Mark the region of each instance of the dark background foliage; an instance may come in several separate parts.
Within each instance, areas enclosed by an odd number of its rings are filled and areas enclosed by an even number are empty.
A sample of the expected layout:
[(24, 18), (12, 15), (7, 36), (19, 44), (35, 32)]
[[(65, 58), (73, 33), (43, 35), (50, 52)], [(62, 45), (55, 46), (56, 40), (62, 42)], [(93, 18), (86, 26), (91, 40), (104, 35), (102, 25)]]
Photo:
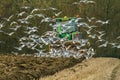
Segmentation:
[[(80, 0), (1, 0), (0, 3), (0, 19), (2, 22), (2, 18), (8, 17), (13, 14), (15, 15), (16, 14), (20, 13), (22, 11), (21, 7), (24, 6), (29, 6), (31, 7), (29, 11), (28, 9), (28, 12), (35, 8), (49, 8), (50, 6), (53, 7), (57, 8), (58, 10), (63, 12), (63, 14), (59, 16), (62, 17), (66, 15), (69, 16), (74, 16), (78, 14), (82, 17), (96, 17), (98, 19), (105, 20), (109, 20), (109, 24), (106, 25), (102, 27), (98, 28), (98, 30), (103, 30), (107, 33), (106, 34), (104, 38), (104, 39), (109, 41), (110, 42), (115, 42), (120, 43), (120, 40), (116, 39), (117, 36), (120, 36), (120, 5), (120, 0), (93, 0), (96, 1), (96, 4), (90, 5), (72, 5), (72, 3)], [(5, 41), (5, 45), (4, 43), (0, 43), (0, 53), (12, 53), (10, 52), (15, 51), (13, 47), (13, 46), (17, 46), (19, 37), (21, 37), (21, 35), (25, 35), (21, 32), (25, 29), (24, 28), (20, 28), (18, 31), (14, 36), (10, 37), (7, 36), (1, 33), (0, 34), (0, 40)], [(93, 46), (95, 49), (97, 54), (94, 56), (100, 56), (115, 57), (120, 58), (120, 50), (116, 48), (112, 48), (109, 46), (106, 48), (97, 48), (97, 46), (94, 41), (93, 39), (91, 42), (92, 43), (91, 46)], [(39, 30), (39, 31), (38, 35), (40, 35), (44, 32), (50, 29), (47, 24), (41, 24), (45, 27), (41, 27)], [(53, 16), (53, 12), (49, 11), (42, 11), (41, 13), (47, 14), (46, 15), (51, 17)], [(36, 25), (37, 27), (37, 22), (41, 22), (39, 20), (35, 19), (33, 21), (31, 25)], [(23, 50), (23, 53), (32, 53), (32, 51), (28, 50), (24, 49), (26, 50)], [(8, 27), (9, 25), (5, 26)]]

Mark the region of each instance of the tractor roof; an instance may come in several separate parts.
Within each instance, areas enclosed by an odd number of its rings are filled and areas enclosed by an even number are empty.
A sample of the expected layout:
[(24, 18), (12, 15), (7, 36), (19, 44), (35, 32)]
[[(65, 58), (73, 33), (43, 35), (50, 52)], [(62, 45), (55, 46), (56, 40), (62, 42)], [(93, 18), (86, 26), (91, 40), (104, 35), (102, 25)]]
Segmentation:
[(68, 17), (66, 16), (62, 18), (54, 18), (56, 22), (62, 22), (67, 21), (72, 19), (76, 19), (76, 17)]

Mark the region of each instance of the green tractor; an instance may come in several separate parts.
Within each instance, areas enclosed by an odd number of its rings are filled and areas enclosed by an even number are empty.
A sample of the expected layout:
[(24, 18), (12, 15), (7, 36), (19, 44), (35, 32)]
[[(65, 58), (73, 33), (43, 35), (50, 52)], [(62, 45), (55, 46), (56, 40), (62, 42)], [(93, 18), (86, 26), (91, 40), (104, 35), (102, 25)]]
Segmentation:
[(76, 25), (75, 23), (76, 17), (72, 17), (68, 18), (66, 15), (64, 18), (55, 18), (56, 23), (57, 25), (56, 29), (57, 35), (58, 37), (67, 39), (68, 40), (72, 40), (77, 38), (78, 39), (82, 38), (82, 36), (80, 30)]
[(87, 59), (87, 58), (91, 57), (94, 53), (93, 47), (92, 49), (90, 46), (90, 41), (89, 43), (88, 39), (83, 39), (83, 36), (81, 30), (80, 32), (80, 27), (77, 27), (76, 21), (77, 19), (77, 17), (69, 17), (69, 18), (66, 16), (62, 18), (54, 18), (53, 20), (55, 23), (55, 25), (53, 25), (53, 31), (48, 32), (47, 38), (50, 38), (51, 41), (48, 42), (51, 42), (47, 45), (49, 46), (49, 50), (50, 54), (55, 54), (55, 53), (59, 55), (60, 52), (62, 53), (60, 55), (66, 55), (67, 52), (67, 56), (71, 55), (72, 56), (79, 58), (83, 57)]

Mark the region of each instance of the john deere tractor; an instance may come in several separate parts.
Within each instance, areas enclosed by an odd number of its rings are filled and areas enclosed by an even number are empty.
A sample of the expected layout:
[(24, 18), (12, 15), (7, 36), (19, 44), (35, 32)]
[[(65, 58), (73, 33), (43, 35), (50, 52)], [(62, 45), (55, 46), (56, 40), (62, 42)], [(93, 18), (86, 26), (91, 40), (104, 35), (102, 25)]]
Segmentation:
[(76, 18), (74, 17), (70, 17), (69, 19), (66, 15), (64, 18), (55, 18), (56, 24), (56, 28), (57, 36), (61, 38), (64, 38), (68, 40), (72, 40), (76, 38), (80, 39), (81, 37), (82, 39), (82, 35), (80, 35), (80, 29), (76, 26), (75, 22)]
[[(56, 23), (55, 24), (53, 27), (53, 32), (49, 33), (49, 34), (52, 38), (54, 40), (50, 41), (49, 47), (49, 51), (53, 53), (55, 52), (54, 50), (62, 52), (61, 54), (61, 56), (63, 52), (63, 56), (66, 51), (67, 53), (68, 51), (69, 55), (79, 58), (83, 57), (87, 59), (87, 58), (91, 57), (94, 53), (94, 52), (93, 48), (90, 47), (90, 43), (88, 39), (83, 39), (83, 36), (81, 30), (80, 32), (80, 27), (77, 27), (77, 22), (75, 21), (79, 18), (75, 17), (68, 17), (66, 16), (62, 18), (55, 18), (52, 20)], [(53, 34), (51, 33), (55, 33), (56, 34)], [(51, 36), (50, 34), (51, 34), (53, 35)], [(58, 55), (58, 52), (57, 53)]]

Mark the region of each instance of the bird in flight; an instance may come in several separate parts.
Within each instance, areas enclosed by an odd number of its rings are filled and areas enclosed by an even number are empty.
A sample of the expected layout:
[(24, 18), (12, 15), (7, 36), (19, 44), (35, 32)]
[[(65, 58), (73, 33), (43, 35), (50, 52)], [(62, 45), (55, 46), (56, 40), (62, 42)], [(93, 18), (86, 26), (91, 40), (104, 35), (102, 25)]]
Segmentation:
[(58, 16), (63, 12), (61, 11), (57, 13), (55, 13), (55, 16)]

